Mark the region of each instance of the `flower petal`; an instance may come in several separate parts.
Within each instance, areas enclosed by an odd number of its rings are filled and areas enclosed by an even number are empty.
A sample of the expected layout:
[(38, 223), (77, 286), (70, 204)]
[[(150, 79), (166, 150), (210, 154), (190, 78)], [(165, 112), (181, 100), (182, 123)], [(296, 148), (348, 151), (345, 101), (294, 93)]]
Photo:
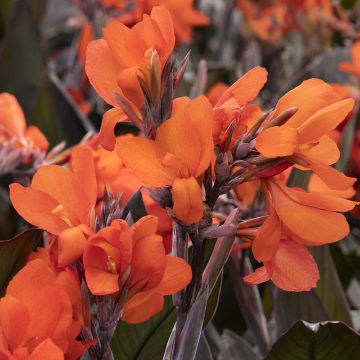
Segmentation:
[(271, 158), (284, 156), (288, 156), (293, 155), (298, 145), (298, 134), (297, 130), (291, 127), (285, 126), (275, 126), (267, 129), (262, 132), (256, 139), (256, 147), (259, 152), (266, 157)]
[(163, 277), (159, 285), (151, 291), (159, 293), (163, 295), (171, 295), (185, 288), (190, 282), (192, 278), (192, 274), (191, 267), (182, 259), (178, 257), (172, 256), (166, 256), (166, 264)]
[(282, 230), (281, 222), (275, 212), (272, 212), (257, 232), (256, 236), (253, 243), (252, 249), (255, 259), (260, 262), (269, 261), (273, 257), (276, 252), (278, 248), (281, 236)]
[(114, 150), (116, 142), (116, 138), (114, 132), (115, 127), (119, 122), (123, 122), (128, 121), (128, 117), (121, 109), (117, 108), (113, 108), (105, 112), (103, 116), (100, 130), (97, 139), (97, 143), (101, 144), (106, 150), (110, 151)]
[(271, 279), (276, 286), (286, 291), (308, 291), (313, 288), (315, 288), (320, 276), (317, 265), (312, 256), (305, 248), (304, 246), (300, 245), (293, 241), (286, 240), (282, 240), (278, 250), (272, 260), (264, 265), (271, 275)]
[(187, 224), (197, 223), (202, 218), (204, 211), (202, 196), (202, 192), (200, 187), (194, 176), (186, 179), (176, 179), (173, 184), (172, 191), (174, 205), (173, 210), (174, 214), (176, 218)]
[(150, 291), (146, 292), (142, 292), (138, 293), (125, 303), (124, 309), (124, 313), (122, 317), (122, 320), (128, 323), (133, 324), (137, 324), (143, 322), (147, 320), (154, 315), (161, 311), (164, 305), (164, 298), (162, 295)]

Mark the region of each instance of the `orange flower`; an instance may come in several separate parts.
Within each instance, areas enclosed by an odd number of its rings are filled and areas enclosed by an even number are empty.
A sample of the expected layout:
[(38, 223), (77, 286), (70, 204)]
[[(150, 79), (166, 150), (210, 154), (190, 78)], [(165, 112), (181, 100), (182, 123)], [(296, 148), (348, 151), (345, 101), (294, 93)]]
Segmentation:
[(166, 256), (161, 236), (156, 235), (157, 223), (157, 218), (152, 216), (145, 216), (130, 228), (124, 220), (114, 220), (110, 226), (102, 229), (88, 240), (84, 253), (84, 258), (85, 275), (88, 286), (92, 293), (96, 295), (104, 295), (116, 293), (122, 290), (122, 286), (127, 286), (127, 297), (122, 318), (125, 322), (138, 323), (145, 321), (163, 309), (164, 296), (174, 294), (188, 285), (191, 280), (191, 267), (182, 259), (171, 256)]
[(103, 30), (104, 38), (99, 40), (95, 40), (90, 43), (87, 50), (86, 63), (85, 69), (90, 82), (98, 93), (106, 102), (115, 107), (120, 107), (115, 94), (120, 94), (126, 98), (138, 108), (142, 108), (144, 101), (143, 93), (139, 83), (138, 76), (143, 75), (140, 70), (144, 73), (148, 74), (151, 63), (152, 52), (156, 50), (161, 66), (163, 68), (174, 48), (175, 39), (172, 21), (171, 17), (167, 9), (163, 6), (153, 7), (150, 16), (144, 15), (143, 20), (130, 29), (118, 21), (114, 21), (107, 25)]
[[(126, 204), (137, 190), (141, 188), (143, 185), (135, 175), (132, 170), (125, 167), (123, 162), (116, 153), (107, 151), (101, 148), (96, 148), (93, 152), (95, 163), (95, 168), (98, 187), (98, 197), (100, 200), (103, 196), (104, 188), (105, 186), (109, 192), (116, 195), (122, 194), (122, 198), (123, 204)], [(148, 214), (153, 215), (159, 218), (157, 233), (158, 233), (163, 237), (165, 249), (167, 253), (171, 251), (172, 223), (165, 209), (161, 208), (149, 195), (146, 191), (142, 191), (143, 200)], [(117, 142), (121, 141), (121, 138), (117, 138)]]
[(55, 241), (57, 248), (59, 266), (65, 266), (81, 256), (87, 236), (91, 233), (94, 222), (94, 210), (97, 190), (93, 159), (91, 151), (80, 146), (73, 150), (70, 169), (55, 165), (41, 167), (34, 176), (30, 187), (25, 187), (16, 183), (10, 185), (10, 195), (11, 201), (16, 210), (26, 221), (47, 231), (52, 234), (57, 236)]
[[(216, 89), (218, 98), (215, 101), (214, 93), (211, 89), (208, 95), (214, 102), (214, 114), (213, 131), (214, 143), (218, 145), (222, 148), (228, 137), (230, 132), (233, 131), (230, 149), (242, 134), (246, 133), (248, 124), (259, 119), (262, 114), (261, 110), (254, 104), (247, 104), (257, 96), (267, 79), (267, 71), (263, 68), (257, 66), (245, 74), (230, 87), (220, 94), (219, 88)], [(232, 123), (235, 123), (235, 129), (232, 131)]]
[(358, 41), (353, 44), (351, 51), (352, 61), (351, 63), (345, 62), (340, 62), (339, 65), (339, 69), (343, 71), (354, 75), (360, 78), (360, 41)]
[(81, 328), (79, 323), (73, 321), (72, 305), (68, 295), (57, 282), (56, 276), (42, 260), (38, 259), (30, 262), (13, 278), (7, 289), (6, 296), (0, 300), (0, 359), (25, 359), (34, 360), (51, 358), (52, 359), (78, 359), (84, 351), (84, 346), (76, 340)]
[(304, 191), (292, 188), (288, 188), (280, 181), (274, 178), (265, 182), (265, 195), (268, 209), (270, 213), (268, 218), (258, 231), (253, 244), (253, 252), (256, 259), (263, 262), (270, 261), (273, 257), (278, 249), (280, 240), (285, 232), (287, 238), (290, 238), (302, 245), (315, 246), (339, 241), (347, 235), (349, 231), (349, 226), (344, 215), (340, 213), (350, 211), (358, 203), (337, 196), (320, 193), (308, 193)]
[(192, 35), (192, 31), (193, 27), (200, 26), (207, 26), (209, 23), (209, 18), (199, 11), (195, 9), (193, 4), (195, 0), (185, 0), (181, 1), (173, 0), (150, 0), (150, 6), (158, 5), (162, 5), (166, 6), (172, 16), (174, 23), (174, 27), (177, 43), (186, 43), (191, 42)]
[(15, 147), (23, 147), (32, 152), (38, 151), (45, 152), (49, 145), (45, 137), (36, 126), (30, 126), (26, 127), (26, 122), (24, 114), (19, 104), (14, 96), (8, 93), (0, 93), (0, 143), (4, 141), (9, 142), (13, 142)]
[[(174, 23), (174, 27), (177, 43), (187, 43), (191, 41), (192, 31), (193, 27), (200, 26), (205, 26), (209, 24), (209, 19), (202, 13), (194, 8), (194, 0), (185, 0), (181, 1), (173, 0), (136, 0), (129, 12), (127, 11), (119, 16), (117, 19), (126, 25), (130, 25), (139, 21), (144, 13), (149, 14), (154, 6), (161, 5), (165, 6), (169, 11), (172, 17)], [(120, 10), (124, 10), (125, 2), (124, 0), (99, 0), (106, 7), (115, 7)]]
[(258, 268), (255, 272), (244, 277), (244, 281), (249, 284), (256, 285), (271, 279), (277, 287), (286, 291), (308, 291), (311, 289), (316, 287), (316, 284), (319, 279), (319, 272), (316, 263), (311, 254), (307, 251), (303, 245), (285, 238), (279, 242), (278, 248), (271, 260), (264, 262), (264, 266)]
[(172, 186), (172, 192), (174, 205), (173, 210), (175, 216), (186, 224), (197, 223), (202, 217), (204, 213), (201, 187), (196, 179), (206, 171), (214, 156), (214, 147), (212, 137), (212, 127), (213, 111), (211, 105), (203, 95), (193, 100), (186, 98), (180, 98), (174, 101), (173, 116), (158, 128), (155, 140), (146, 139), (141, 137), (133, 138), (124, 138), (117, 145), (116, 149), (118, 154), (128, 168), (132, 169), (134, 173), (145, 186), (154, 187)]
[[(256, 138), (256, 149), (267, 158), (286, 157), (291, 157), (291, 161), (295, 162), (312, 170), (331, 188), (341, 190), (347, 189), (354, 183), (356, 179), (348, 177), (329, 166), (337, 161), (339, 157), (339, 151), (336, 144), (328, 135), (338, 126), (354, 108), (354, 99), (339, 100), (339, 95), (326, 83), (318, 79), (311, 79), (304, 82), (281, 98), (267, 124), (273, 119), (290, 108), (295, 107), (299, 110), (282, 126), (273, 126), (266, 129)], [(308, 94), (315, 94), (309, 98)]]

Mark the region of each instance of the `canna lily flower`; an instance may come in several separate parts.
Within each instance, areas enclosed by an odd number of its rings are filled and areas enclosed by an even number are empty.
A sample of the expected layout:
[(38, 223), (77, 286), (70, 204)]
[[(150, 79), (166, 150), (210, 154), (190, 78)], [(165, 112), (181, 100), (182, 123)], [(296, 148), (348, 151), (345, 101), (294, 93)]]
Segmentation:
[(116, 19), (127, 25), (133, 24), (141, 20), (141, 18), (144, 13), (149, 14), (154, 6), (165, 6), (169, 11), (173, 19), (176, 38), (178, 44), (191, 42), (192, 32), (193, 27), (202, 26), (207, 26), (209, 23), (209, 18), (195, 8), (193, 4), (195, 0), (185, 0), (181, 1), (167, 0), (138, 0), (133, 5), (130, 11), (124, 11), (126, 0), (99, 0), (103, 6), (109, 8), (113, 7), (122, 11), (122, 14)]
[(345, 62), (340, 62), (339, 64), (339, 68), (340, 70), (354, 75), (360, 78), (360, 41), (356, 41), (353, 45), (351, 49), (352, 62), (351, 63)]
[[(90, 42), (87, 49), (85, 70), (91, 83), (99, 95), (109, 104), (115, 107), (119, 107), (117, 96), (119, 94), (129, 100), (136, 108), (141, 109), (144, 102), (144, 96), (137, 76), (149, 76), (152, 57), (155, 50), (161, 69), (164, 67), (174, 48), (175, 40), (173, 25), (171, 17), (167, 9), (163, 6), (157, 6), (152, 9), (150, 17), (145, 13), (142, 20), (130, 29), (119, 21), (113, 21), (103, 29), (104, 38)], [(119, 114), (123, 113), (119, 109)]]
[(271, 279), (278, 288), (287, 291), (308, 291), (313, 288), (315, 288), (320, 276), (317, 265), (314, 259), (304, 246), (296, 242), (286, 238), (285, 238), (280, 241), (277, 250), (272, 258), (268, 261), (264, 261), (264, 266), (258, 268), (255, 272), (244, 277), (244, 281), (249, 284), (256, 285), (262, 283)]
[[(292, 107), (296, 107), (298, 111), (283, 125), (269, 127), (261, 132), (256, 139), (256, 148), (263, 156), (270, 158), (285, 157), (291, 161), (312, 170), (331, 188), (339, 190), (348, 189), (357, 179), (347, 177), (340, 172), (329, 166), (337, 161), (339, 157), (339, 151), (336, 144), (329, 135), (347, 116), (352, 110), (354, 106), (354, 99), (339, 100), (339, 95), (326, 83), (318, 79), (311, 79), (304, 82), (281, 98), (266, 125), (271, 125), (271, 120)], [(315, 94), (309, 98), (308, 94)]]
[(76, 340), (81, 330), (81, 325), (73, 320), (72, 305), (68, 295), (58, 283), (55, 275), (43, 260), (38, 259), (30, 262), (15, 276), (8, 286), (6, 294), (0, 301), (0, 359), (25, 359), (34, 360), (50, 358), (56, 360), (61, 359), (77, 360), (83, 353), (86, 347)]
[[(100, 147), (92, 150), (94, 155), (95, 169), (98, 187), (98, 199), (102, 199), (103, 197), (105, 187), (111, 193), (117, 195), (122, 195), (122, 203), (126, 204), (137, 190), (141, 189), (143, 185), (135, 175), (131, 169), (126, 168), (123, 162), (115, 152), (106, 151)], [(163, 237), (164, 245), (167, 253), (171, 251), (172, 231), (172, 223), (165, 209), (159, 206), (149, 195), (145, 190), (141, 191), (145, 207), (149, 215), (153, 215), (159, 218), (157, 233)], [(121, 136), (117, 141), (117, 142), (121, 141)]]
[[(213, 131), (214, 143), (222, 149), (232, 131), (231, 148), (241, 135), (245, 134), (247, 130), (248, 124), (257, 120), (261, 117), (262, 113), (258, 106), (254, 104), (247, 104), (251, 101), (255, 99), (267, 80), (267, 71), (261, 67), (255, 67), (242, 76), (242, 77), (220, 94), (220, 87), (214, 90), (210, 90), (208, 95), (214, 104), (214, 114)], [(215, 101), (215, 94), (219, 97)], [(232, 130), (232, 123), (236, 125)]]
[(76, 260), (81, 256), (86, 239), (92, 232), (94, 225), (94, 209), (96, 201), (97, 188), (92, 154), (89, 149), (79, 146), (72, 151), (72, 157), (69, 169), (57, 165), (43, 166), (35, 173), (30, 187), (25, 187), (16, 183), (10, 185), (10, 199), (17, 212), (28, 222), (45, 230), (56, 237), (52, 245), (56, 246), (58, 257), (58, 266), (62, 267)]
[(158, 128), (155, 140), (146, 139), (141, 137), (133, 138), (124, 138), (116, 145), (116, 151), (127, 167), (132, 169), (134, 173), (145, 186), (152, 187), (161, 187), (172, 186), (172, 192), (174, 205), (173, 210), (175, 217), (185, 223), (189, 224), (198, 222), (202, 217), (204, 212), (201, 188), (197, 180), (208, 168), (214, 156), (214, 147), (212, 137), (212, 129), (213, 111), (211, 105), (204, 95), (192, 100), (185, 98), (180, 98), (174, 101), (173, 116)]
[(31, 153), (38, 152), (45, 152), (49, 145), (45, 137), (37, 127), (32, 125), (27, 127), (24, 114), (18, 102), (14, 96), (8, 93), (0, 93), (0, 144), (6, 141), (13, 143), (13, 146), (17, 148), (23, 148)]
[(90, 238), (86, 246), (83, 256), (86, 281), (91, 292), (96, 295), (107, 295), (122, 292), (126, 286), (126, 300), (122, 320), (131, 323), (139, 323), (145, 321), (163, 309), (164, 296), (174, 294), (188, 285), (191, 280), (191, 268), (184, 260), (173, 256), (166, 256), (161, 236), (156, 235), (157, 223), (157, 218), (152, 216), (146, 216), (130, 227), (122, 220), (114, 220), (110, 226), (102, 229)]
[(284, 234), (301, 245), (316, 246), (338, 241), (345, 237), (349, 232), (349, 226), (344, 215), (340, 213), (352, 210), (357, 203), (337, 196), (321, 193), (308, 193), (304, 191), (293, 188), (289, 188), (277, 179), (274, 178), (265, 182), (265, 189), (264, 194), (270, 214), (268, 218), (257, 232), (253, 245), (253, 249), (254, 257), (259, 261), (265, 262), (270, 261), (278, 250), (280, 241)]

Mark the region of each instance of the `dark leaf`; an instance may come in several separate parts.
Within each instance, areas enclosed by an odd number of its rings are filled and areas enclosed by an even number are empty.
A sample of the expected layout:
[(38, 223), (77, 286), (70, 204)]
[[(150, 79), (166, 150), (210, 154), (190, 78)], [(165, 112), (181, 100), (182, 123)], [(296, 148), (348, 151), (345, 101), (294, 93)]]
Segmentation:
[(342, 321), (343, 322), (350, 326), (352, 325), (349, 306), (336, 269), (328, 246), (323, 246), (319, 247), (314, 247), (310, 249), (318, 265), (320, 275), (320, 279), (315, 290), (332, 320)]
[(222, 271), (211, 293), (207, 303), (205, 314), (204, 323), (203, 328), (205, 328), (210, 321), (211, 321), (215, 314), (217, 309), (220, 297), (222, 285), (223, 273)]
[(31, 229), (25, 231), (18, 235), (8, 240), (0, 240), (0, 294), (4, 294), (7, 284), (12, 278), (21, 268), (24, 264), (25, 259), (28, 254), (36, 249), (41, 244), (42, 236), (42, 230), (38, 229)]
[(297, 360), (355, 360), (359, 358), (360, 344), (360, 337), (348, 327), (344, 324), (339, 322), (330, 322), (314, 324), (303, 322), (298, 322), (285, 334), (276, 342), (265, 360), (282, 360), (286, 359)]
[(222, 335), (222, 346), (221, 351), (218, 357), (218, 360), (260, 360), (259, 356), (255, 353), (251, 346), (247, 342), (247, 341), (235, 333), (229, 330), (225, 330)]
[(29, 115), (36, 98), (42, 80), (45, 75), (43, 62), (37, 28), (30, 9), (26, 1), (17, 1), (15, 4), (2, 51), (0, 59), (0, 92), (6, 91), (11, 93), (16, 96), (24, 111), (27, 117)]
[(214, 358), (211, 352), (211, 350), (205, 335), (203, 333), (200, 338), (199, 344), (197, 350), (194, 360), (213, 360)]
[(187, 315), (185, 323), (180, 335), (178, 339), (178, 343), (175, 344), (175, 348), (173, 356), (173, 360), (193, 360), (195, 357), (202, 332), (206, 307), (209, 296), (209, 288), (205, 287), (198, 296), (197, 300), (195, 301)]
[(308, 292), (286, 292), (276, 288), (274, 290), (274, 301), (273, 299), (277, 336), (279, 336), (285, 332), (298, 321), (303, 320), (310, 322), (318, 322), (332, 320), (330, 315), (325, 308), (315, 290), (312, 290)]
[(129, 200), (124, 209), (123, 217), (126, 218), (130, 211), (132, 218), (134, 222), (138, 221), (141, 218), (147, 215), (147, 212), (145, 207), (140, 189), (139, 188)]
[(141, 324), (135, 325), (128, 324), (120, 321), (112, 340), (112, 349), (115, 359), (127, 360), (131, 360), (135, 359), (140, 360), (157, 360), (162, 358), (167, 342), (175, 322), (176, 314), (173, 306), (171, 297), (166, 297), (164, 307), (162, 311), (147, 321)]

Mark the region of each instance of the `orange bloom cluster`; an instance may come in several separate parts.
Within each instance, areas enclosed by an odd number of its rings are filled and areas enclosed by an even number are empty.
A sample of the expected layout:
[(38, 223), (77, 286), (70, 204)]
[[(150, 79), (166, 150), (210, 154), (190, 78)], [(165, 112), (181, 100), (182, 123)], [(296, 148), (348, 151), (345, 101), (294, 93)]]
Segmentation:
[(290, 1), (284, 0), (268, 0), (264, 1), (244, 0), (237, 0), (237, 6), (244, 15), (251, 28), (261, 40), (273, 43), (282, 39), (284, 34), (302, 25), (300, 20), (306, 20), (305, 26), (308, 25), (317, 26), (321, 24), (329, 25), (337, 29), (345, 31), (350, 31), (348, 21), (342, 9), (338, 6), (335, 12), (331, 3), (329, 0), (294, 0)]
[(156, 138), (152, 140), (140, 137), (123, 139), (118, 142), (116, 150), (119, 156), (141, 181), (144, 185), (152, 187), (161, 187), (172, 186), (173, 210), (175, 217), (187, 224), (196, 223), (203, 217), (204, 212), (202, 191), (197, 179), (209, 168), (214, 155), (214, 146), (212, 136), (212, 120), (214, 116), (212, 106), (204, 95), (192, 100), (186, 97), (175, 100), (172, 117), (160, 126), (157, 131)]
[(104, 39), (95, 40), (90, 43), (87, 50), (86, 72), (90, 82), (101, 97), (112, 106), (119, 107), (118, 95), (124, 96), (135, 108), (142, 108), (144, 101), (144, 96), (137, 76), (143, 77), (145, 82), (149, 81), (151, 62), (159, 62), (159, 72), (164, 67), (175, 46), (175, 38), (171, 16), (165, 7), (153, 7), (150, 16), (144, 14), (143, 20), (130, 28), (117, 21), (113, 21), (103, 29)]
[[(18, 102), (14, 96), (8, 93), (0, 93), (0, 149), (7, 152), (1, 156), (0, 164), (7, 157), (11, 156), (12, 151), (14, 156), (18, 155), (20, 161), (25, 162), (29, 160), (35, 155), (40, 155), (46, 151), (49, 145), (47, 140), (40, 130), (35, 126), (31, 125), (27, 127), (24, 114)], [(9, 168), (4, 164), (0, 167)]]
[(13, 205), (18, 212), (28, 222), (45, 230), (54, 236), (51, 241), (51, 245), (56, 249), (58, 266), (65, 266), (78, 259), (82, 254), (87, 237), (93, 233), (95, 222), (95, 208), (97, 196), (97, 188), (94, 165), (91, 151), (83, 147), (77, 147), (73, 151), (70, 168), (65, 168), (58, 165), (43, 166), (35, 173), (30, 187), (25, 187), (17, 183), (10, 185), (10, 197)]
[(130, 1), (122, 0), (99, 0), (104, 7), (120, 9), (120, 16), (116, 19), (127, 25), (131, 25), (140, 21), (144, 13), (145, 14), (149, 14), (154, 6), (163, 5), (168, 9), (174, 21), (174, 28), (177, 42), (182, 43), (186, 43), (191, 41), (192, 31), (193, 27), (208, 25), (209, 19), (202, 13), (194, 8), (193, 4), (194, 0), (186, 0), (182, 1), (170, 0), (138, 0), (132, 1), (132, 6), (130, 11), (124, 11), (126, 5)]
[(0, 358), (5, 360), (26, 359), (32, 360), (47, 359), (62, 360), (63, 358), (77, 360), (87, 347), (76, 340), (81, 330), (81, 322), (77, 320), (77, 316), (74, 298), (80, 299), (80, 284), (69, 268), (56, 275), (43, 260), (35, 259), (27, 264), (13, 279), (8, 286), (6, 294), (0, 301)]
[[(124, 220), (115, 220), (108, 226), (96, 231), (96, 215), (95, 211), (98, 189), (96, 176), (101, 177), (106, 185), (109, 179), (104, 177), (104, 172), (95, 171), (93, 152), (89, 147), (78, 146), (73, 149), (69, 169), (57, 165), (43, 166), (35, 173), (30, 187), (24, 187), (19, 184), (10, 184), (10, 198), (15, 208), (23, 218), (51, 234), (50, 240), (51, 260), (47, 262), (56, 269), (65, 267), (77, 261), (83, 261), (87, 283), (91, 292), (96, 295), (106, 295), (123, 291), (119, 284), (123, 278), (123, 286), (127, 286), (127, 293), (123, 315), (123, 320), (134, 323), (145, 321), (163, 308), (163, 295), (170, 295), (184, 288), (191, 281), (191, 269), (184, 260), (166, 255), (162, 237), (156, 234), (158, 227), (158, 218), (154, 216), (144, 217), (130, 228)], [(164, 211), (156, 208), (154, 213)], [(97, 158), (97, 169), (99, 169), (99, 158)], [(107, 168), (107, 174), (111, 173), (111, 168)], [(123, 183), (124, 188), (131, 184)], [(109, 182), (113, 186), (119, 188), (116, 184)], [(125, 176), (122, 181), (128, 181)], [(105, 157), (103, 161), (110, 160)]]
[(340, 62), (339, 65), (339, 69), (345, 72), (355, 75), (356, 77), (360, 78), (360, 41), (356, 41), (353, 45), (351, 49), (351, 58), (352, 62), (351, 63), (345, 62)]
[(85, 275), (89, 288), (93, 294), (104, 295), (116, 293), (123, 290), (119, 287), (127, 285), (128, 294), (122, 319), (130, 323), (139, 323), (145, 321), (162, 309), (164, 301), (164, 295), (170, 295), (179, 291), (188, 285), (191, 279), (191, 269), (184, 260), (173, 256), (166, 256), (161, 236), (156, 235), (157, 223), (157, 218), (152, 216), (146, 216), (130, 227), (122, 220), (114, 220), (110, 226), (104, 228), (89, 238), (84, 251), (84, 259)]

